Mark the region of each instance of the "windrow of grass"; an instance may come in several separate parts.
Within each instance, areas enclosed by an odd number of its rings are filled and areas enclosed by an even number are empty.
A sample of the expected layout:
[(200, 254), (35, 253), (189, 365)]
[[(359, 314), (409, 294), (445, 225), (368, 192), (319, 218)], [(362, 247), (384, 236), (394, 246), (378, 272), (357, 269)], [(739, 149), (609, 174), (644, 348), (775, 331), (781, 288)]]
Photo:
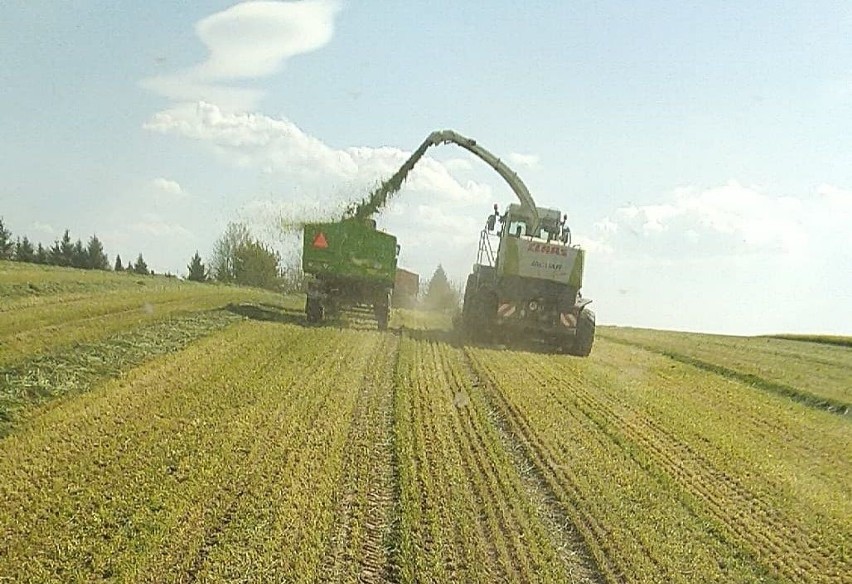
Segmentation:
[(627, 343), (666, 355), (681, 361), (705, 368), (709, 371), (745, 382), (757, 389), (785, 395), (809, 405), (844, 413), (852, 408), (852, 386), (849, 373), (852, 368), (852, 350), (846, 346), (812, 343), (808, 344), (788, 339), (765, 337), (741, 337), (626, 328), (604, 327), (599, 330), (599, 337), (613, 341)]
[(0, 313), (0, 367), (8, 366), (34, 356), (78, 343), (87, 343), (96, 341), (116, 332), (171, 318), (178, 315), (209, 310), (245, 301), (262, 302), (274, 302), (280, 300), (280, 296), (272, 292), (247, 288), (191, 283), (160, 285), (155, 279), (131, 290), (110, 290), (70, 296), (59, 295), (40, 298), (38, 302), (13, 302), (5, 304)]
[(747, 581), (842, 582), (852, 569), (849, 557), (852, 509), (849, 483), (852, 436), (846, 419), (769, 394), (754, 392), (741, 383), (636, 348), (600, 341), (588, 360), (476, 349), (469, 351), (476, 368), (493, 384), (508, 420), (548, 484), (581, 531), (609, 582), (743, 582)]
[(335, 528), (349, 425), (362, 386), (387, 350), (382, 335), (246, 321), (131, 371), (128, 375), (52, 408), (0, 442), (0, 581), (33, 582), (87, 582), (106, 579), (159, 582), (218, 581), (316, 581)]
[(92, 343), (80, 344), (33, 357), (0, 370), (0, 437), (11, 431), (17, 421), (33, 410), (35, 406), (58, 397), (80, 393), (88, 390), (100, 381), (119, 376), (151, 358), (180, 350), (193, 341), (222, 329), (240, 320), (240, 316), (228, 311), (218, 310), (175, 316), (164, 321), (155, 322), (117, 333)]
[(783, 339), (804, 342), (834, 345), (848, 347), (852, 347), (852, 337), (848, 336), (834, 335), (819, 335), (797, 334), (779, 334), (777, 335), (768, 335), (769, 338)]
[(523, 482), (504, 447), (481, 396), (474, 391), (459, 350), (446, 344), (403, 337), (396, 376), (395, 427), (400, 491), (397, 565), (401, 582), (564, 582), (569, 580), (568, 567), (559, 554), (560, 541), (554, 541), (527, 495)]

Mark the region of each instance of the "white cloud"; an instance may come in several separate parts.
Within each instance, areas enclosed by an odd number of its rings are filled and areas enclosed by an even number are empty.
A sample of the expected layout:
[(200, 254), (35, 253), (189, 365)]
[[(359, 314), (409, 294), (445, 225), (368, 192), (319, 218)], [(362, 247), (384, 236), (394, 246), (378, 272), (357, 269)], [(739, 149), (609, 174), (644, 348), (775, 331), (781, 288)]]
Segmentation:
[(50, 236), (55, 235), (56, 231), (50, 224), (39, 222), (32, 222), (32, 229), (37, 232)]
[(179, 183), (175, 181), (163, 178), (157, 178), (152, 181), (152, 186), (158, 190), (168, 194), (173, 195), (179, 198), (186, 194)]
[(538, 155), (512, 152), (508, 156), (508, 160), (516, 166), (525, 167), (533, 169), (538, 168), (540, 164), (540, 159)]
[(606, 217), (600, 221), (594, 224), (595, 227), (604, 233), (618, 233), (618, 223), (613, 221), (608, 217)]
[(240, 110), (253, 109), (265, 93), (259, 90), (229, 85), (222, 83), (265, 77), (277, 73), (289, 58), (319, 49), (331, 40), (334, 30), (334, 19), (340, 8), (339, 2), (332, 0), (302, 0), (295, 2), (261, 1), (243, 2), (202, 19), (195, 25), (196, 34), (209, 51), (207, 59), (198, 65), (173, 74), (148, 78), (141, 82), (143, 87), (165, 97), (180, 102), (210, 101), (222, 108)]
[(849, 213), (847, 220), (852, 214), (852, 191), (841, 189), (835, 186), (826, 184), (822, 184), (817, 188), (817, 192), (820, 198), (833, 210), (840, 212)]
[[(295, 123), (283, 118), (274, 118), (260, 114), (227, 112), (212, 104), (202, 102), (193, 107), (179, 106), (155, 114), (144, 127), (151, 131), (195, 140), (211, 146), (228, 164), (289, 176), (306, 185), (312, 185), (311, 192), (325, 192), (328, 199), (336, 189), (341, 200), (351, 200), (353, 192), (366, 194), (369, 188), (393, 174), (411, 153), (395, 148), (352, 147), (344, 149), (334, 149), (318, 139), (305, 133)], [(422, 159), (410, 174), (404, 187), (409, 192), (427, 193), (448, 204), (462, 204), (481, 203), (491, 198), (491, 186), (471, 181), (461, 183), (452, 176), (445, 164), (427, 156)]]
[(614, 248), (604, 240), (583, 235), (572, 236), (572, 243), (581, 247), (585, 250), (593, 254), (597, 254), (610, 255), (614, 253)]
[(799, 253), (812, 236), (803, 219), (820, 206), (812, 201), (790, 197), (769, 195), (757, 187), (746, 187), (735, 181), (731, 181), (724, 185), (704, 190), (693, 187), (677, 188), (664, 202), (642, 205), (630, 205), (617, 209), (613, 215), (595, 224), (597, 232), (615, 248), (650, 251), (663, 254), (682, 253), (687, 245), (695, 249), (705, 247), (697, 253), (714, 254), (761, 252)]
[(444, 166), (451, 171), (469, 171), (473, 169), (473, 165), (470, 159), (464, 158), (452, 158), (443, 161)]

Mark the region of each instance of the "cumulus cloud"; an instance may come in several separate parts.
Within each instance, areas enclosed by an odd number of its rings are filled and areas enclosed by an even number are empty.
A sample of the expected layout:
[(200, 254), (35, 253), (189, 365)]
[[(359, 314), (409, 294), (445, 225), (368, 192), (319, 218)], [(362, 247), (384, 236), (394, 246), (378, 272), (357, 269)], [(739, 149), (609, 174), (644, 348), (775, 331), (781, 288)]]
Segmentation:
[(540, 159), (538, 155), (512, 152), (508, 156), (508, 160), (513, 164), (520, 167), (525, 167), (533, 169), (538, 168), (540, 164)]
[(142, 81), (142, 86), (160, 95), (179, 102), (211, 101), (224, 108), (241, 110), (253, 109), (265, 93), (261, 90), (232, 85), (236, 82), (269, 76), (279, 71), (289, 58), (319, 49), (331, 40), (334, 30), (334, 19), (340, 8), (339, 2), (332, 0), (302, 0), (297, 2), (255, 1), (244, 2), (200, 20), (195, 27), (196, 34), (209, 51), (207, 59), (196, 66), (172, 74), (152, 77)]
[(820, 186), (814, 194), (797, 197), (772, 195), (755, 186), (746, 186), (730, 180), (726, 185), (705, 189), (686, 187), (675, 189), (664, 201), (641, 205), (629, 205), (620, 208), (594, 225), (597, 238), (606, 245), (624, 253), (639, 252), (663, 257), (680, 254), (716, 255), (762, 253), (776, 253), (801, 256), (811, 244), (819, 244), (833, 228), (837, 211), (844, 208), (852, 212), (852, 196), (843, 190), (827, 185)]
[[(318, 139), (303, 132), (296, 124), (284, 118), (275, 118), (255, 113), (226, 112), (213, 104), (202, 102), (193, 107), (179, 106), (156, 114), (143, 126), (148, 130), (198, 141), (211, 146), (228, 164), (289, 176), (328, 193), (345, 185), (347, 189), (339, 194), (349, 200), (353, 191), (366, 193), (367, 189), (396, 171), (411, 153), (395, 148), (350, 147), (343, 149), (334, 149)], [(422, 159), (409, 176), (405, 186), (407, 192), (422, 192), (434, 194), (438, 200), (459, 204), (480, 203), (491, 198), (491, 187), (474, 181), (458, 182), (444, 164), (427, 156)]]
[(186, 194), (178, 182), (163, 178), (157, 178), (152, 181), (152, 186), (158, 190), (179, 197)]
[(38, 222), (32, 222), (32, 229), (37, 232), (45, 234), (49, 236), (55, 235), (56, 231), (52, 225), (46, 223)]
[(469, 171), (473, 169), (473, 165), (470, 159), (466, 158), (452, 158), (443, 161), (444, 166), (451, 171)]

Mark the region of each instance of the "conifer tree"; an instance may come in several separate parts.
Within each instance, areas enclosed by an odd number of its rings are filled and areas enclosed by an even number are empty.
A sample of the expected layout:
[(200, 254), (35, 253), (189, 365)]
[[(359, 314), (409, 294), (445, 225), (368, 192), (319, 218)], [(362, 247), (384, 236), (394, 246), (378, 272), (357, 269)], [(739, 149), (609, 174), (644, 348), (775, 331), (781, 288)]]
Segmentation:
[(202, 262), (201, 257), (196, 249), (195, 255), (191, 258), (191, 262), (187, 265), (188, 271), (188, 275), (187, 279), (191, 281), (205, 282), (208, 277), (206, 268)]
[(109, 261), (107, 256), (104, 252), (103, 245), (97, 237), (96, 235), (92, 235), (88, 242), (86, 250), (87, 267), (91, 269), (104, 270), (109, 270)]
[(136, 261), (133, 267), (133, 271), (137, 274), (144, 275), (149, 275), (149, 270), (147, 265), (143, 258), (141, 252), (138, 256)]
[(15, 257), (16, 261), (25, 262), (34, 262), (36, 257), (34, 248), (32, 244), (25, 235), (23, 238), (17, 241), (15, 252)]
[(0, 217), (0, 259), (11, 259), (14, 249), (14, 243), (12, 239), (12, 234), (4, 225), (2, 217)]

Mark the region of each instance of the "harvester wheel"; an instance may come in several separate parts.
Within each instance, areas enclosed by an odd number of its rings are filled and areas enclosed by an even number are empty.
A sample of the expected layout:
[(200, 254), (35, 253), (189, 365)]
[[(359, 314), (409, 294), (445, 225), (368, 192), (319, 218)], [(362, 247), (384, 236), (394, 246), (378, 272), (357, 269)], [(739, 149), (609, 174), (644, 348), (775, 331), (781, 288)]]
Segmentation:
[(462, 308), (462, 322), (463, 326), (469, 329), (471, 328), (473, 315), (473, 306), (476, 282), (474, 274), (470, 274), (467, 279), (467, 280), (464, 292)]
[(320, 301), (316, 298), (308, 297), (306, 300), (305, 313), (306, 311), (306, 318), (309, 323), (313, 323), (320, 322), (323, 318), (323, 307)]
[(590, 354), (594, 340), (595, 330), (595, 316), (593, 311), (584, 308), (579, 316), (577, 324), (575, 340), (571, 353), (577, 356), (586, 357)]
[(491, 339), (497, 311), (497, 299), (493, 292), (485, 288), (481, 288), (472, 292), (470, 296), (466, 295), (462, 316), (467, 336), (473, 340), (485, 341)]

